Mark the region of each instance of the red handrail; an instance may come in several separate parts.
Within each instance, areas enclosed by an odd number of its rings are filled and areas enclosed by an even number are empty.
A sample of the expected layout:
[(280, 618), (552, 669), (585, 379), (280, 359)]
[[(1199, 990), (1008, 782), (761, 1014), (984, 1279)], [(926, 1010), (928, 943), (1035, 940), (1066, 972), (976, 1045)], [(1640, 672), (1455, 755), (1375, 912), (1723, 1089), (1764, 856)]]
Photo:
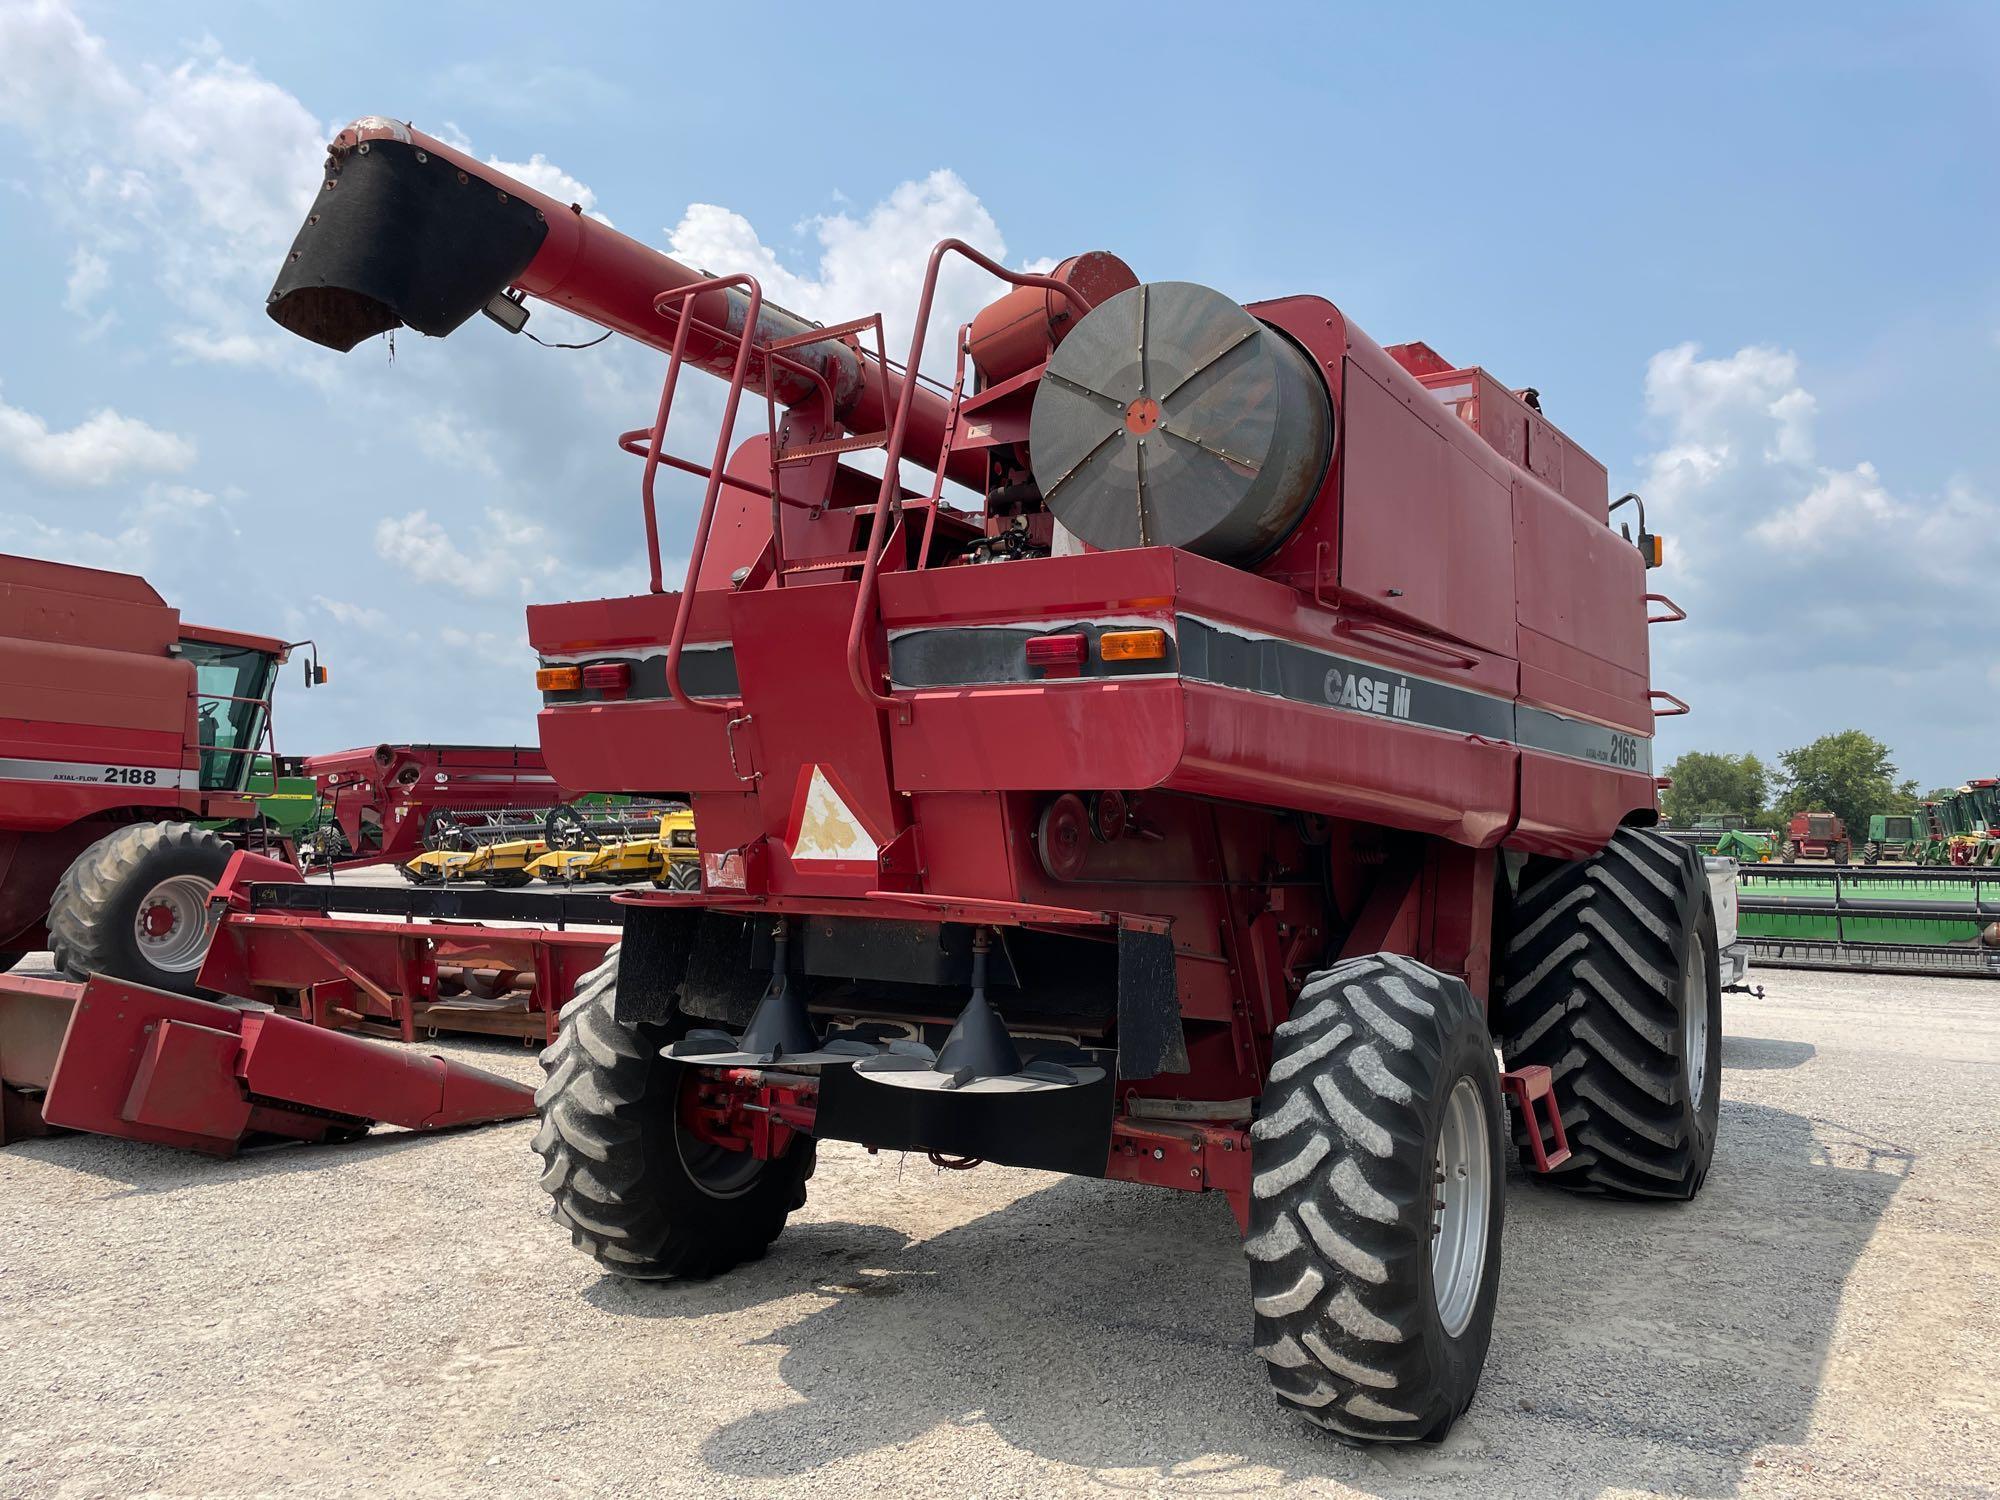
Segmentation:
[[(730, 712), (729, 702), (694, 699), (682, 689), (679, 677), (680, 660), (735, 422), (749, 366), (749, 357), (764, 299), (758, 280), (746, 274), (711, 278), (658, 295), (654, 309), (664, 315), (672, 304), (708, 291), (739, 285), (748, 291), (748, 305), (732, 368), (728, 392), (704, 498), (693, 541), (685, 584), (678, 602), (667, 656), (665, 677), (670, 696), (688, 709), (714, 713)], [(673, 393), (684, 358), (687, 333), (693, 320), (690, 308), (680, 308), (670, 361), (648, 450), (642, 486), (651, 570), (651, 593), (663, 592), (654, 489)]]
[(868, 680), (863, 663), (866, 624), (874, 603), (880, 555), (885, 539), (884, 525), (893, 497), (900, 497), (900, 464), (918, 379), (922, 352), (942, 263), (947, 254), (958, 253), (1001, 280), (1016, 286), (1036, 286), (1061, 293), (1076, 306), (1080, 315), (1088, 314), (1094, 304), (1077, 289), (1051, 276), (1011, 271), (957, 238), (940, 241), (930, 256), (920, 298), (910, 352), (886, 448), (884, 471), (873, 514), (858, 593), (847, 642), (849, 676), (858, 693), (879, 708), (895, 708), (897, 701)]
[(1652, 689), (1647, 695), (1650, 700), (1664, 700), (1673, 707), (1663, 711), (1655, 706), (1653, 710), (1655, 717), (1668, 717), (1685, 715), (1691, 713), (1691, 708), (1685, 701), (1664, 690)]
[(1648, 613), (1647, 624), (1672, 623), (1681, 622), (1688, 618), (1687, 611), (1666, 595), (1659, 593), (1646, 593), (1642, 597), (1646, 604), (1661, 604), (1671, 613), (1655, 614)]

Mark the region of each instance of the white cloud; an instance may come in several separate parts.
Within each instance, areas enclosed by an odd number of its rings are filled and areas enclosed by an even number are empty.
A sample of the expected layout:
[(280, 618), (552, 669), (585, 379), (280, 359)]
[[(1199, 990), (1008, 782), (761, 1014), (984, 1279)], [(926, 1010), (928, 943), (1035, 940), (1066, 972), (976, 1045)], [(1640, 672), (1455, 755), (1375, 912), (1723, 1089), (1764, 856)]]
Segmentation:
[(93, 305), (110, 284), (109, 263), (103, 256), (87, 246), (78, 246), (72, 254), (64, 304), (67, 309), (82, 316), (91, 316), (94, 312)]
[(1690, 610), (1690, 622), (1653, 630), (1654, 680), (1695, 704), (1696, 717), (1662, 722), (1661, 764), (1682, 748), (1751, 749), (1767, 755), (1833, 730), (1859, 726), (1891, 743), (1911, 772), (1963, 776), (1982, 752), (1978, 716), (1938, 707), (1960, 700), (1967, 642), (1984, 638), (1984, 599), (2000, 565), (2000, 507), (1985, 487), (1963, 476), (1933, 494), (1898, 485), (1864, 454), (1826, 455), (1816, 426), (1818, 406), (1794, 353), (1760, 345), (1709, 359), (1687, 343), (1658, 353), (1646, 368), (1646, 411), (1664, 443), (1640, 461), (1649, 522), (1667, 538), (1667, 566), (1652, 578)]
[(138, 499), (120, 508), (110, 528), (61, 526), (32, 516), (0, 513), (0, 546), (57, 561), (142, 574), (165, 590), (158, 569), (185, 555), (182, 543), (192, 542), (203, 545), (211, 562), (217, 560), (212, 541), (224, 538), (233, 540), (238, 536), (218, 498), (207, 491), (185, 485), (156, 484), (148, 486)]
[(532, 188), (566, 204), (576, 204), (588, 216), (610, 226), (613, 221), (595, 210), (596, 196), (591, 188), (537, 152), (526, 163), (512, 162), (494, 157), (485, 158), (486, 164)]
[(73, 427), (53, 432), (42, 417), (0, 400), (0, 454), (41, 482), (68, 487), (100, 486), (135, 476), (181, 472), (193, 463), (196, 451), (193, 441), (104, 407)]
[[(830, 322), (883, 311), (892, 360), (906, 357), (918, 296), (931, 250), (942, 238), (958, 237), (1003, 263), (1007, 250), (997, 225), (978, 197), (955, 172), (940, 168), (921, 180), (903, 182), (860, 219), (843, 212), (819, 216), (806, 222), (818, 245), (817, 265), (805, 273), (790, 269), (743, 215), (721, 206), (695, 203), (668, 233), (669, 252), (691, 266), (721, 274), (745, 271), (757, 276), (767, 298), (812, 320)], [(924, 372), (949, 380), (950, 355), (957, 328), (1004, 288), (959, 258), (952, 258), (941, 277), (926, 342)]]
[(345, 626), (373, 631), (383, 630), (390, 624), (389, 616), (382, 610), (314, 594), (310, 597), (312, 603), (337, 622)]
[(1820, 482), (1797, 502), (1784, 507), (1755, 527), (1759, 539), (1777, 546), (1791, 546), (1821, 553), (1842, 540), (1871, 532), (1877, 523), (1894, 523), (1907, 518), (1911, 509), (1891, 496), (1882, 485), (1874, 465), (1864, 460), (1849, 471), (1822, 470)]
[(545, 579), (559, 570), (553, 540), (543, 526), (498, 508), (488, 508), (477, 545), (470, 553), (457, 545), (444, 527), (423, 509), (379, 521), (375, 531), (375, 553), (419, 583), (440, 586), (474, 599), (530, 596), (538, 579)]

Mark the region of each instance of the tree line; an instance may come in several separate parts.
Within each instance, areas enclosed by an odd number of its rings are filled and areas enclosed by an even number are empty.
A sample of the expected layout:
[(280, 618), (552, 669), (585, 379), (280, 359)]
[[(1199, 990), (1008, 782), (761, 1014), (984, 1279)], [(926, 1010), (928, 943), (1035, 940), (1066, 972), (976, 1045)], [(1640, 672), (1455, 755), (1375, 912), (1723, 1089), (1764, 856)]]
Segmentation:
[(1778, 828), (1800, 811), (1830, 811), (1841, 817), (1853, 838), (1864, 838), (1871, 816), (1914, 813), (1922, 802), (1950, 795), (1957, 788), (1943, 788), (1920, 794), (1916, 780), (1900, 778), (1887, 744), (1864, 732), (1852, 729), (1822, 736), (1809, 744), (1782, 752), (1774, 769), (1753, 755), (1687, 751), (1665, 769), (1673, 784), (1663, 795), (1662, 811), (1675, 827), (1687, 827), (1705, 813), (1741, 814), (1752, 827)]

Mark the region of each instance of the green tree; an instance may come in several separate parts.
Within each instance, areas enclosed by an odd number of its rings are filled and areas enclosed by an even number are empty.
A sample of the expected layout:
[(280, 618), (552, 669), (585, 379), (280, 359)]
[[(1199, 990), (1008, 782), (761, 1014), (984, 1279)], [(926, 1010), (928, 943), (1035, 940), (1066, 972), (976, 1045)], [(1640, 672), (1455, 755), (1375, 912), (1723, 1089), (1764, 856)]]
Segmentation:
[(1851, 838), (1865, 839), (1870, 816), (1907, 808), (1916, 798), (1916, 782), (1899, 779), (1887, 745), (1861, 730), (1848, 730), (1826, 735), (1809, 744), (1781, 753), (1781, 786), (1777, 810), (1783, 820), (1800, 811), (1832, 811), (1843, 820)]
[(1770, 772), (1755, 754), (1732, 755), (1688, 750), (1665, 769), (1672, 783), (1664, 795), (1662, 810), (1676, 828), (1687, 828), (1703, 813), (1740, 813), (1754, 827), (1769, 791)]

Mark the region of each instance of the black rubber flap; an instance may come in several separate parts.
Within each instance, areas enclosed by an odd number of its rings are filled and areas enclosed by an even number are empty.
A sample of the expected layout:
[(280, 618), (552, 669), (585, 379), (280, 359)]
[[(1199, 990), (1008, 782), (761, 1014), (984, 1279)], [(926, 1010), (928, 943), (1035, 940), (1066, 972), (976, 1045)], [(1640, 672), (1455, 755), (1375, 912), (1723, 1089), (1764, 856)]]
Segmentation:
[(1147, 1079), (1163, 1073), (1187, 1073), (1189, 1067), (1179, 1005), (1173, 944), (1170, 935), (1122, 929), (1118, 935), (1118, 1074), (1127, 1079)]
[(534, 258), (548, 231), (535, 208), (475, 175), (399, 141), (377, 139), (336, 158), (267, 299), (267, 312), (282, 326), (308, 340), (344, 352), (368, 337), (405, 325), (431, 336), (447, 335), (517, 279)]
[(615, 1019), (626, 1026), (644, 1023), (667, 1024), (676, 1017), (676, 998), (686, 972), (701, 912), (682, 908), (628, 908), (620, 945), (620, 966), (614, 1005)]

